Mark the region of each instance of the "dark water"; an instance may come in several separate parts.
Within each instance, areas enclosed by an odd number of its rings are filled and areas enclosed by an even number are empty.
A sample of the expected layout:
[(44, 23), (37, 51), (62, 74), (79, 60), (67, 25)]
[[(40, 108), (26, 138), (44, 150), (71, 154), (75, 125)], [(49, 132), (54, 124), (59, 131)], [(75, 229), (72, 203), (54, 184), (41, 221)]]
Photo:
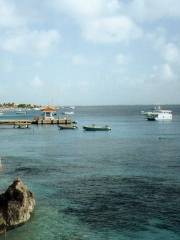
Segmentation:
[[(35, 213), (27, 224), (7, 233), (7, 240), (47, 240), (51, 239), (74, 240), (93, 240), (110, 239), (115, 240), (140, 239), (153, 240), (157, 239), (180, 240), (180, 110), (180, 106), (168, 106), (173, 112), (173, 121), (165, 122), (148, 122), (140, 115), (140, 111), (148, 109), (148, 107), (138, 106), (116, 106), (114, 107), (76, 107), (74, 118), (78, 121), (79, 129), (59, 131), (56, 126), (33, 126), (29, 129), (0, 128), (0, 153), (5, 170), (1, 175), (0, 187), (2, 191), (9, 185), (16, 176), (20, 176), (35, 194), (37, 203)], [(91, 123), (108, 124), (112, 127), (112, 132), (82, 132), (82, 125)], [(10, 117), (15, 118), (12, 113)], [(30, 113), (28, 117), (32, 117)], [(0, 239), (4, 239), (3, 235)]]

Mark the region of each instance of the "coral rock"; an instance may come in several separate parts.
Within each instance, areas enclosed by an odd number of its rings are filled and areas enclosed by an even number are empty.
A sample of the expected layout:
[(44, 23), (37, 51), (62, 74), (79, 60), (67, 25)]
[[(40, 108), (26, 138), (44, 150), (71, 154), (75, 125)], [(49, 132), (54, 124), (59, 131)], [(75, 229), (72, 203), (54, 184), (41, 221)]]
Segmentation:
[(29, 220), (34, 209), (35, 205), (35, 201), (33, 193), (29, 191), (22, 181), (18, 178), (11, 184), (5, 192), (6, 193), (0, 194), (0, 233), (2, 233), (5, 231), (23, 224)]

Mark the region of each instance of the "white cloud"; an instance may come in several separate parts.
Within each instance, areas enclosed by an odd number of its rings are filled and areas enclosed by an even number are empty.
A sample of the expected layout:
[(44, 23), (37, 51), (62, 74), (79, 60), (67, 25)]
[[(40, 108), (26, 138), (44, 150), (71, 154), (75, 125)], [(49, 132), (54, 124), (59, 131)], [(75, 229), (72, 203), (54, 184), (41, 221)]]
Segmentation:
[(120, 16), (122, 17), (114, 17), (100, 18), (86, 23), (83, 30), (83, 34), (87, 40), (94, 42), (110, 43), (113, 42), (127, 42), (133, 39), (136, 39), (142, 36), (142, 30), (129, 18), (125, 16)]
[(180, 17), (180, 1), (178, 0), (132, 0), (130, 3), (129, 0), (125, 8), (125, 11), (127, 11), (129, 15), (133, 16), (135, 19), (140, 20), (154, 21), (159, 19), (166, 18), (171, 18)]
[(117, 0), (86, 0), (88, 1), (82, 0), (54, 0), (54, 6), (72, 17), (81, 18), (93, 18), (116, 13), (120, 8), (120, 2)]
[(142, 35), (142, 31), (138, 25), (133, 21), (131, 17), (122, 14), (123, 9), (123, 5), (120, 1), (116, 0), (93, 0), (89, 1), (81, 0), (54, 0), (54, 4), (60, 11), (74, 19), (80, 27), (82, 31), (82, 35), (85, 39), (89, 41), (102, 43), (121, 42), (126, 42), (138, 38)]
[(176, 75), (175, 71), (170, 64), (166, 63), (165, 63), (158, 66), (153, 66), (153, 70), (151, 76), (150, 74), (150, 78), (152, 81), (161, 82), (171, 82), (177, 80), (177, 73)]
[(18, 8), (18, 4), (19, 3), (15, 4), (16, 1), (4, 0), (0, 0), (0, 50), (6, 52), (20, 54), (25, 53), (41, 56), (46, 56), (58, 43), (60, 39), (60, 35), (58, 31), (54, 29), (45, 30), (39, 29), (41, 30), (36, 30), (36, 26), (34, 22), (29, 20), (31, 18), (22, 14), (23, 10), (20, 6)]
[(79, 0), (55, 0), (55, 7), (57, 7), (61, 10), (66, 12), (67, 13), (72, 16), (72, 15), (78, 17), (91, 17), (96, 16), (100, 14), (102, 10), (102, 4), (103, 0), (93, 0), (89, 1)]
[(180, 51), (178, 47), (173, 43), (169, 43), (165, 45), (164, 48), (163, 53), (162, 53), (165, 60), (170, 63), (179, 63), (180, 61)]
[(15, 68), (13, 60), (11, 58), (7, 58), (3, 59), (3, 57), (0, 61), (0, 67), (1, 71), (4, 71), (5, 73), (9, 73), (13, 72)]
[(37, 74), (31, 82), (30, 81), (30, 86), (34, 88), (39, 88), (43, 87), (44, 82), (43, 84), (43, 82)]
[(117, 64), (120, 65), (124, 65), (128, 64), (129, 60), (129, 59), (125, 54), (119, 53), (120, 54), (116, 55), (115, 59)]
[(5, 51), (7, 51), (13, 53), (21, 53), (38, 54), (42, 56), (44, 56), (48, 54), (58, 43), (60, 39), (60, 35), (58, 31), (54, 30), (49, 30), (45, 31), (41, 30), (39, 31), (35, 30), (29, 31), (31, 30), (26, 30), (22, 31), (18, 31), (8, 32), (4, 37), (0, 39), (0, 44), (1, 44), (0, 48)]
[(72, 17), (83, 17), (87, 18), (90, 17), (92, 18), (97, 17), (118, 16), (125, 15), (133, 18), (137, 20), (143, 20), (152, 21), (157, 20), (163, 18), (173, 18), (180, 17), (180, 1), (178, 0), (132, 0), (128, 1), (112, 0), (59, 0), (53, 0), (54, 6)]
[(166, 63), (167, 64), (163, 64), (160, 70), (161, 70), (160, 72), (162, 76), (162, 79), (169, 81), (175, 80), (176, 77), (174, 72), (173, 71), (172, 67), (168, 64)]
[(87, 61), (85, 57), (82, 55), (78, 54), (73, 56), (72, 57), (72, 61), (73, 65), (82, 65), (87, 63)]
[(142, 27), (137, 22), (143, 23), (143, 25), (145, 21), (153, 21), (164, 18), (180, 17), (180, 0), (133, 0), (129, 1), (109, 0), (66, 0), (54, 0), (53, 2), (56, 8), (61, 10), (60, 11), (74, 19), (81, 29), (83, 34), (81, 35), (87, 40), (94, 42), (101, 42), (105, 43), (114, 42), (124, 42), (138, 38), (142, 35)]
[(153, 33), (148, 35), (148, 37), (153, 47), (153, 52), (155, 49), (158, 63), (157, 65), (157, 61), (155, 66), (153, 66), (152, 72), (150, 76), (151, 81), (156, 82), (166, 83), (177, 82), (179, 73), (180, 59), (180, 45), (174, 40), (171, 41), (171, 37), (168, 34), (165, 29), (161, 28), (162, 29), (155, 29)]
[(24, 24), (23, 21), (19, 15), (18, 15), (16, 7), (12, 3), (8, 3), (10, 2), (4, 0), (0, 0), (0, 27), (15, 27), (20, 26)]

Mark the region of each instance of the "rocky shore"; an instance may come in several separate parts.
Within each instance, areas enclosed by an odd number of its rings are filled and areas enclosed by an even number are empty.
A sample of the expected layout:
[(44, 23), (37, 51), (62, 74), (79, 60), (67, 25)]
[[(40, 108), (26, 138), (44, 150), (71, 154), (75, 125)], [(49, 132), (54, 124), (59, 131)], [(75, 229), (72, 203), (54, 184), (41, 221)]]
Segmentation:
[(30, 218), (35, 206), (35, 199), (33, 193), (29, 191), (26, 185), (18, 178), (17, 178), (8, 188), (4, 193), (0, 194), (0, 233), (3, 233), (8, 230), (16, 227), (27, 222)]

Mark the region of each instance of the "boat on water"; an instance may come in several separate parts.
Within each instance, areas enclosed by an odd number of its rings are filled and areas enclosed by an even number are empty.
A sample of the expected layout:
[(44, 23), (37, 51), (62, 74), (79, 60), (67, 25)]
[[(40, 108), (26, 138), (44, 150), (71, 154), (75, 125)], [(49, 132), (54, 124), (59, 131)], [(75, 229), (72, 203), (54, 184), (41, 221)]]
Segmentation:
[(150, 121), (161, 120), (172, 120), (172, 111), (170, 110), (163, 110), (159, 107), (161, 106), (154, 108), (154, 110), (146, 112), (142, 112), (142, 113), (145, 117), (146, 119)]
[(86, 131), (110, 131), (111, 129), (108, 125), (102, 126), (97, 126), (94, 124), (93, 124), (89, 126), (83, 126), (83, 129)]
[(72, 111), (70, 112), (66, 111), (61, 114), (66, 115), (73, 115), (75, 113)]
[(74, 110), (75, 108), (75, 106), (61, 106), (62, 109), (70, 109)]
[(37, 107), (33, 108), (34, 111), (40, 111), (41, 109)]
[(26, 129), (30, 128), (31, 123), (27, 122), (15, 122), (14, 124), (14, 128), (21, 129)]
[(69, 128), (69, 130), (73, 129), (77, 129), (78, 127), (76, 125), (72, 124), (62, 124), (57, 126), (60, 128), (58, 129), (63, 130), (68, 130)]

